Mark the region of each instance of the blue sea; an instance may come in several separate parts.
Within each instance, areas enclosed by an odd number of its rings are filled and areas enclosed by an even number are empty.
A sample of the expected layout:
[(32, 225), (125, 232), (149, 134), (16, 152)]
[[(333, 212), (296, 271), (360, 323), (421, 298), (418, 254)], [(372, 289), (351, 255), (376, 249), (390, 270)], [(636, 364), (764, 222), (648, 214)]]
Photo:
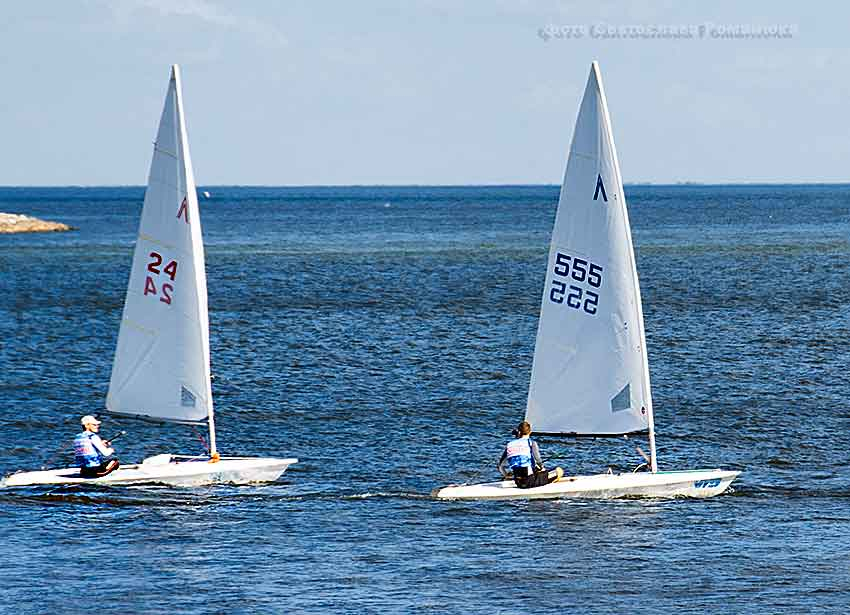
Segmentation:
[[(209, 289), (212, 357), (219, 446), (224, 453), (300, 458), (275, 484), (187, 489), (67, 487), (0, 490), (0, 612), (9, 613), (581, 613), (846, 613), (850, 605), (850, 385), (847, 378), (850, 347), (850, 186), (682, 186), (627, 186), (643, 298), (661, 470), (720, 467), (744, 471), (731, 492), (706, 500), (573, 500), (459, 503), (433, 500), (429, 492), (445, 484), (495, 479), (495, 462), (513, 426), (523, 417), (557, 187), (203, 187), (212, 197), (201, 200)], [(0, 236), (0, 474), (66, 464), (81, 414), (102, 413), (144, 188), (74, 188), (0, 188), (0, 209), (68, 223), (77, 229), (67, 233)], [(540, 438), (544, 458), (572, 472), (627, 471), (641, 461), (634, 448), (645, 440)], [(115, 444), (125, 462), (164, 452), (201, 452), (199, 436), (186, 426), (156, 425), (106, 415), (103, 433), (129, 432)]]

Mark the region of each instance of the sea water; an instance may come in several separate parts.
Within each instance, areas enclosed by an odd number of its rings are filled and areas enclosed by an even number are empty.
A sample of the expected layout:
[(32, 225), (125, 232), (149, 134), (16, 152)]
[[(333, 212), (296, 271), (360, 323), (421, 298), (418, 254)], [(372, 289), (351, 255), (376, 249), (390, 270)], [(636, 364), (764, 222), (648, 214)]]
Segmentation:
[[(188, 489), (65, 487), (0, 490), (0, 611), (25, 613), (110, 611), (128, 613), (515, 613), (584, 612), (770, 613), (845, 612), (850, 602), (850, 385), (846, 376), (850, 344), (850, 186), (627, 186), (642, 293), (661, 469), (727, 468), (744, 471), (731, 492), (708, 500), (445, 502), (428, 497), (436, 486), (495, 479), (495, 461), (524, 410), (549, 241), (558, 193), (557, 187), (254, 188), (213, 186), (201, 201), (209, 289), (212, 365), (219, 447), (225, 453), (300, 458), (275, 484)], [(71, 233), (0, 236), (0, 473), (67, 464), (80, 415), (103, 411), (144, 189), (130, 188), (1, 188), (0, 209), (65, 222), (77, 228)], [(629, 471), (642, 460), (634, 449), (646, 441), (539, 439), (544, 457), (571, 472)], [(204, 435), (187, 428), (106, 417), (103, 433), (128, 432), (115, 446), (127, 462), (162, 452), (200, 453)]]

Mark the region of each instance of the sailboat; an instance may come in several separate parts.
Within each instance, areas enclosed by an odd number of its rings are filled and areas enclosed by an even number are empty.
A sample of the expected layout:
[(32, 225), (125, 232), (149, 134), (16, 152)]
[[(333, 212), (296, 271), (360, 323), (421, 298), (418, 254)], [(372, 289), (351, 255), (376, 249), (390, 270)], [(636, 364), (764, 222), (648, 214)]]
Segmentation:
[(593, 61), (578, 115), (562, 187), (551, 241), (525, 417), (538, 435), (611, 437), (647, 433), (649, 440), (648, 471), (563, 477), (543, 487), (519, 489), (512, 480), (441, 488), (433, 494), (439, 498), (459, 499), (669, 497), (710, 497), (724, 492), (740, 472), (717, 469), (678, 471), (658, 471), (652, 402), (641, 299), (625, 197), (598, 63)]
[(103, 477), (81, 478), (78, 467), (18, 473), (6, 477), (5, 486), (82, 483), (115, 484), (163, 483), (175, 486), (190, 486), (221, 482), (240, 484), (276, 480), (297, 458), (223, 457), (217, 450), (211, 383), (209, 331), (205, 263), (198, 202), (185, 125), (179, 67), (174, 64), (158, 130), (119, 333), (106, 403), (108, 413), (165, 422), (207, 425), (209, 432), (209, 452), (200, 456), (158, 454), (138, 464), (125, 465)]

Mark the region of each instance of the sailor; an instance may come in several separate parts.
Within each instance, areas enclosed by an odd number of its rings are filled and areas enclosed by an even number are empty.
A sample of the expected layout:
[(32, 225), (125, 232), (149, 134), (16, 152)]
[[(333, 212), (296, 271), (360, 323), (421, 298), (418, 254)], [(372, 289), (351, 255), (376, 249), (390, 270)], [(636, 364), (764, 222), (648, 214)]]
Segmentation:
[(85, 478), (94, 478), (104, 476), (119, 468), (119, 460), (114, 457), (115, 450), (110, 447), (110, 443), (101, 439), (98, 433), (101, 422), (91, 415), (87, 415), (80, 418), (84, 431), (76, 436), (74, 442), (75, 462), (80, 468), (80, 475)]
[(557, 467), (551, 471), (546, 471), (543, 467), (537, 443), (530, 439), (531, 425), (523, 420), (514, 431), (515, 438), (508, 442), (498, 464), (498, 469), (504, 478), (508, 478), (512, 475), (517, 487), (524, 489), (542, 486), (558, 480), (563, 476), (563, 468)]

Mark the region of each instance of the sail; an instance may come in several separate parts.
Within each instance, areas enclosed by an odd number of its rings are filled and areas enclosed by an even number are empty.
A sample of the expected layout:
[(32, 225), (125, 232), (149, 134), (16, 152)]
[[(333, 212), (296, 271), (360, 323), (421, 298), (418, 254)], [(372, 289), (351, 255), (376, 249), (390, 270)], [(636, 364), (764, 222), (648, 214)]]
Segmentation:
[(212, 417), (208, 313), (204, 253), (197, 198), (184, 121), (179, 68), (174, 65), (156, 139), (116, 349), (106, 405), (110, 412), (178, 422), (200, 422)]
[(576, 123), (554, 225), (543, 294), (526, 413), (526, 418), (537, 433), (596, 435), (614, 435), (651, 430), (652, 408), (639, 287), (624, 193), (598, 64), (593, 62)]

